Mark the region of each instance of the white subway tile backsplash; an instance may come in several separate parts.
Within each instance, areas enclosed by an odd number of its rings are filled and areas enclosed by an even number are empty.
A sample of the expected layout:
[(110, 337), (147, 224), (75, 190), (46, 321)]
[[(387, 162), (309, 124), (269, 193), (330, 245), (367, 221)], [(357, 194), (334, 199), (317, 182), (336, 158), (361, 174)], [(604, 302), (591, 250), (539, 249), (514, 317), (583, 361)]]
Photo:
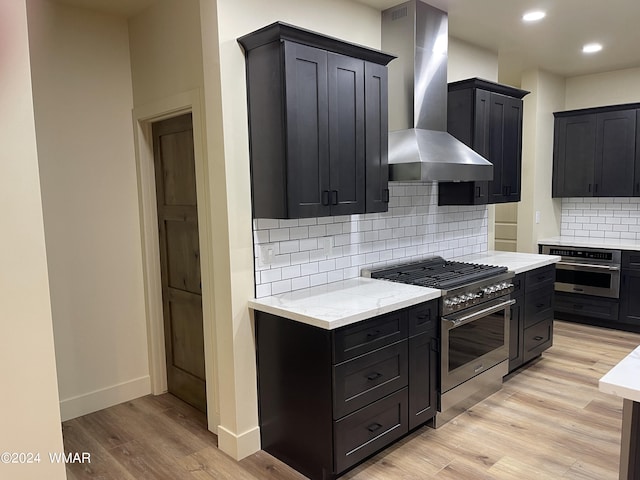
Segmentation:
[(611, 198), (601, 197), (599, 198), (566, 198), (562, 200), (561, 235), (585, 237), (640, 240), (640, 198), (634, 197)]
[[(487, 251), (488, 214), (486, 206), (437, 206), (437, 183), (411, 184), (391, 183), (390, 188), (390, 209), (384, 213), (291, 220), (259, 219), (253, 221), (256, 274), (256, 297), (262, 297), (359, 276), (362, 268), (375, 268), (395, 263), (418, 260), (429, 255), (439, 255), (447, 257)], [(614, 217), (607, 204), (598, 204), (597, 209), (585, 211), (580, 205), (584, 199), (574, 199), (566, 204), (573, 217), (581, 217), (581, 223), (574, 218), (569, 222), (563, 218), (563, 229), (577, 225), (587, 236), (591, 230), (582, 228), (598, 215), (598, 210), (607, 211), (602, 217), (603, 223), (608, 217), (629, 220), (616, 224), (638, 229), (640, 213), (637, 209), (631, 215)], [(261, 247), (268, 244), (275, 254), (270, 264), (263, 264)], [(619, 202), (618, 206), (630, 211), (635, 204)], [(635, 222), (629, 221), (635, 213)], [(608, 224), (607, 231), (613, 230)], [(626, 232), (609, 232), (631, 234)]]

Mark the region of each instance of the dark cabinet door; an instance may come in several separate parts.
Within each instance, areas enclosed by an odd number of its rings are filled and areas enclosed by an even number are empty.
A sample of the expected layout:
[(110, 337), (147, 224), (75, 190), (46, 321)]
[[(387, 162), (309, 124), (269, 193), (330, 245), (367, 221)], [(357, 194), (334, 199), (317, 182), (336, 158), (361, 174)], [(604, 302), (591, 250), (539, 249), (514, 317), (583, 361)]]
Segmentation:
[(640, 292), (640, 270), (623, 269), (621, 277), (620, 308), (619, 317), (619, 321), (623, 323), (630, 324), (640, 327), (640, 297), (637, 292)]
[(492, 94), (489, 91), (477, 89), (475, 92), (474, 113), (472, 139), (472, 145), (468, 145), (475, 151), (489, 160), (490, 154), (490, 135)]
[(516, 202), (520, 200), (520, 189), (522, 111), (522, 100), (491, 92), (490, 117), (489, 160), (494, 164), (494, 181), (489, 183), (489, 203)]
[(636, 139), (635, 162), (634, 187), (634, 192), (633, 196), (640, 196), (640, 110), (636, 110)]
[(522, 305), (523, 301), (523, 296), (512, 298), (517, 302), (511, 306), (511, 311), (509, 339), (509, 371), (512, 371), (519, 367), (524, 361), (524, 354), (523, 350), (524, 340), (524, 318)]
[(330, 214), (330, 181), (328, 107), (327, 56), (326, 51), (291, 42), (284, 42), (287, 139), (288, 210), (290, 218), (326, 216)]
[(554, 156), (553, 197), (586, 197), (593, 196), (595, 153), (596, 125), (596, 114), (591, 114), (566, 117), (557, 117), (555, 121)]
[(436, 414), (437, 404), (436, 394), (437, 390), (438, 356), (435, 346), (435, 331), (415, 335), (409, 339), (409, 429), (413, 429), (431, 419)]
[(612, 197), (617, 196), (632, 196), (634, 189), (634, 172), (636, 124), (636, 110), (622, 110), (615, 112), (598, 113), (596, 120), (596, 130), (595, 177), (593, 189), (594, 196)]
[(365, 110), (366, 190), (365, 204), (367, 213), (384, 212), (388, 210), (389, 195), (388, 182), (389, 175), (388, 158), (388, 88), (387, 67), (365, 61)]

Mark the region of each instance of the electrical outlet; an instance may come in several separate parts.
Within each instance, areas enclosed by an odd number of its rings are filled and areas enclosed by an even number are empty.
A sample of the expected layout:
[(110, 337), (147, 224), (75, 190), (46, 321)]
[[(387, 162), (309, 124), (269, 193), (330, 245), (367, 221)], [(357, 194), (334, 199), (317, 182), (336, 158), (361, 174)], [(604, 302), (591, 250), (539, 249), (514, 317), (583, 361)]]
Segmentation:
[(274, 244), (265, 244), (260, 246), (260, 254), (259, 259), (262, 266), (270, 265), (273, 263), (274, 251)]
[(535, 214), (535, 223), (538, 224), (540, 223), (541, 212), (540, 211), (536, 211)]

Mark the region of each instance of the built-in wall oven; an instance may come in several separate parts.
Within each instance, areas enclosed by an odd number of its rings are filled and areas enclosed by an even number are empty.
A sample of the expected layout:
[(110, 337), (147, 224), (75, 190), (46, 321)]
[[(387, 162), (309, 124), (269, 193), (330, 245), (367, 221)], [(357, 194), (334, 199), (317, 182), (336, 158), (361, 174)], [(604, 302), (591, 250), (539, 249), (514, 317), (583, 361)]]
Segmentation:
[(619, 299), (620, 283), (621, 251), (617, 250), (543, 245), (541, 253), (562, 256), (561, 261), (556, 264), (556, 274), (555, 291)]

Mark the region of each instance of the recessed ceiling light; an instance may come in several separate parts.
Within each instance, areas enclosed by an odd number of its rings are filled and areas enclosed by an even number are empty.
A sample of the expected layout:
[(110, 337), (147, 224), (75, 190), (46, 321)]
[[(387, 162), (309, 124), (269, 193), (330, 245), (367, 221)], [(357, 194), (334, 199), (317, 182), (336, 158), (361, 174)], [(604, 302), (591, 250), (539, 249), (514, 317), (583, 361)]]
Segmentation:
[(597, 43), (591, 43), (589, 44), (585, 44), (582, 49), (583, 53), (593, 53), (601, 51), (603, 47), (601, 44)]
[(531, 11), (526, 13), (525, 13), (522, 18), (523, 21), (528, 22), (533, 22), (538, 21), (542, 19), (546, 16), (546, 12), (542, 11)]

